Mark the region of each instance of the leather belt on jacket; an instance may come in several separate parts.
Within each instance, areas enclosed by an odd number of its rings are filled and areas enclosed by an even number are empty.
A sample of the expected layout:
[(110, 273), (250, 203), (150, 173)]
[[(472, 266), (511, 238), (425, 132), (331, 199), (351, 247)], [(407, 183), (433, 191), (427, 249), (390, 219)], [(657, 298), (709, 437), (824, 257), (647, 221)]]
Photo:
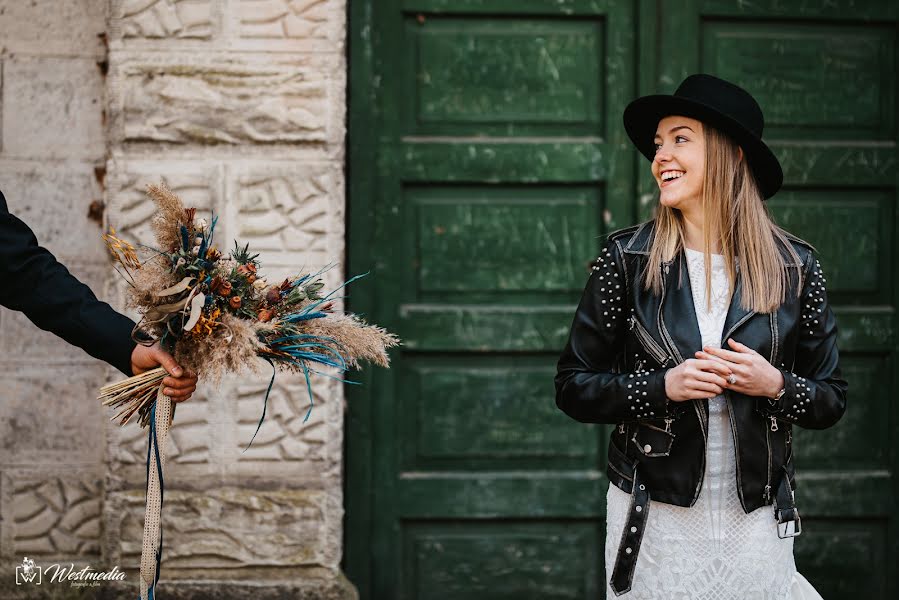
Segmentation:
[(612, 589), (617, 596), (630, 591), (638, 554), (644, 533), (649, 510), (650, 500), (649, 492), (639, 476), (639, 469), (635, 469), (634, 473), (632, 499), (627, 520), (622, 535), (610, 583)]

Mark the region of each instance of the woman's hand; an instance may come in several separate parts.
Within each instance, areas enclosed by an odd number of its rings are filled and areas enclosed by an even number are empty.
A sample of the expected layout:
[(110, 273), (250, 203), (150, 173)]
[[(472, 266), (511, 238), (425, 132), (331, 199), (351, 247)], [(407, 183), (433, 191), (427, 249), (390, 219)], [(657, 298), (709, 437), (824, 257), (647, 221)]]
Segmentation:
[(727, 368), (733, 373), (733, 377), (725, 384), (727, 388), (745, 395), (769, 398), (773, 398), (784, 386), (784, 381), (782, 373), (768, 362), (764, 357), (754, 350), (732, 339), (726, 340), (734, 351), (709, 347), (704, 347), (704, 351), (695, 352), (696, 357), (702, 359), (710, 359)]
[(726, 385), (726, 378), (732, 374), (731, 369), (722, 361), (706, 358), (702, 359), (688, 359), (666, 372), (665, 377), (665, 389), (667, 397), (673, 401), (683, 401), (697, 399), (710, 398), (722, 393)]

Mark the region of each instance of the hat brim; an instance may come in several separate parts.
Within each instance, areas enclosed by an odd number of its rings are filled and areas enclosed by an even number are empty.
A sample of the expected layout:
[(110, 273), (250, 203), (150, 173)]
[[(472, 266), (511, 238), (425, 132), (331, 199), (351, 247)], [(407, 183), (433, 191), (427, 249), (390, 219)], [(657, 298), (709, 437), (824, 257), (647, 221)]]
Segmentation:
[(626, 131), (634, 144), (647, 159), (653, 161), (655, 154), (654, 138), (659, 121), (666, 116), (679, 115), (697, 119), (714, 127), (731, 136), (742, 148), (757, 181), (763, 197), (767, 199), (774, 195), (783, 184), (783, 171), (778, 159), (764, 142), (739, 122), (709, 106), (697, 101), (671, 95), (651, 95), (639, 98), (633, 101), (626, 107), (623, 118)]

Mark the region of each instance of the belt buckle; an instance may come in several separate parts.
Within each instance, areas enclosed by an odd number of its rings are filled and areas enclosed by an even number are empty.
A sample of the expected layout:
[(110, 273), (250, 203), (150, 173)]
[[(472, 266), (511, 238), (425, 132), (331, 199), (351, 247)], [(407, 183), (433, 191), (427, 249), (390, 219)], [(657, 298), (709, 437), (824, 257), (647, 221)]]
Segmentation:
[[(777, 525), (778, 537), (781, 539), (785, 539), (795, 537), (800, 535), (802, 530), (801, 527), (801, 520), (798, 509), (794, 508), (795, 514), (795, 519), (783, 522), (778, 521)], [(791, 523), (794, 527), (790, 527)]]

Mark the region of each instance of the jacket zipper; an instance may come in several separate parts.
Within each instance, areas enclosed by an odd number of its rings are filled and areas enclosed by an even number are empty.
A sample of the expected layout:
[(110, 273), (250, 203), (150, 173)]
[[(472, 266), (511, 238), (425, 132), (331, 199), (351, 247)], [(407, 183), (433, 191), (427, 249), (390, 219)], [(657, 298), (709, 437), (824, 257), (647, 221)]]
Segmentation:
[(635, 315), (630, 315), (630, 329), (635, 331), (636, 336), (641, 345), (659, 364), (663, 366), (668, 362), (669, 358), (666, 352), (660, 347), (637, 319)]
[(774, 425), (775, 421), (772, 416), (772, 427), (769, 428), (766, 423), (765, 425), (767, 456), (767, 462), (766, 483), (763, 494), (763, 501), (766, 505), (770, 502), (771, 496), (771, 479), (772, 457), (770, 431), (774, 430), (775, 432)]
[[(661, 265), (663, 283), (657, 318), (664, 343), (668, 346), (677, 364), (684, 362), (684, 360), (669, 334), (665, 326), (663, 316), (663, 310), (667, 286), (667, 277), (670, 264)], [(708, 447), (708, 436), (706, 428), (706, 419), (701, 401), (695, 400), (692, 403), (697, 414), (703, 438), (704, 449)], [(702, 459), (701, 474), (691, 501), (690, 506), (694, 505), (701, 491), (706, 467), (706, 452), (702, 452)]]
[[(767, 458), (767, 462), (766, 483), (763, 494), (763, 500), (766, 505), (771, 502), (771, 479), (772, 463), (771, 432), (775, 432), (779, 429), (776, 417), (770, 414), (770, 426), (765, 423)], [(772, 313), (770, 317), (770, 324), (772, 336), (772, 347), (769, 361), (772, 366), (776, 364), (777, 353), (778, 349), (778, 330), (777, 326), (776, 313)]]

